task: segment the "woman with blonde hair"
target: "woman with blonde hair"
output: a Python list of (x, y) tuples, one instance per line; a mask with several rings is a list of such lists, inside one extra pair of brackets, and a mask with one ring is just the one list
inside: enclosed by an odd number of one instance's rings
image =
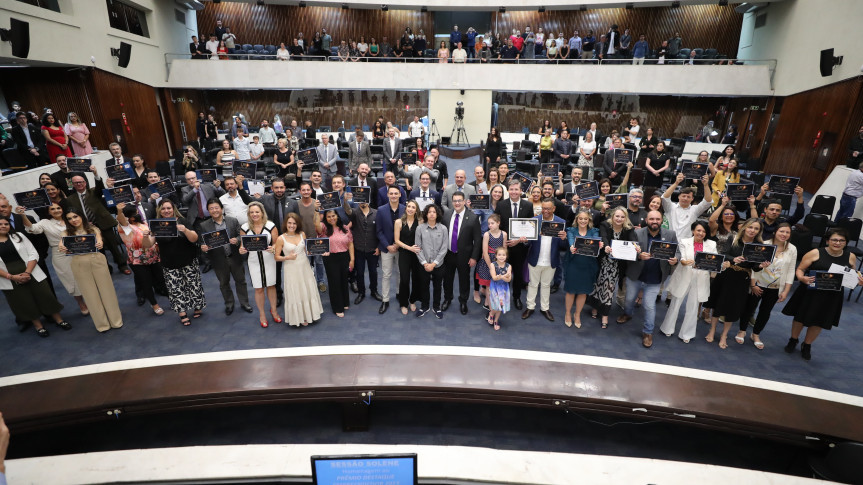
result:
[(71, 147), (75, 157), (80, 157), (91, 154), (93, 150), (89, 141), (90, 133), (88, 127), (79, 118), (76, 112), (69, 112), (67, 115), (67, 122), (64, 126), (64, 131), (71, 141)]
[(244, 223), (240, 229), (241, 236), (264, 236), (266, 241), (266, 249), (249, 251), (244, 240), (239, 250), (240, 254), (249, 254), (248, 261), (249, 272), (255, 292), (255, 300), (259, 313), (259, 322), (262, 328), (268, 328), (268, 322), (265, 313), (265, 300), (269, 300), (270, 306), (270, 315), (275, 323), (281, 323), (282, 319), (278, 314), (276, 288), (276, 265), (274, 244), (278, 234), (275, 223), (267, 219), (267, 215), (263, 204), (257, 201), (249, 202), (247, 213), (248, 222)]
[(629, 218), (625, 207), (620, 206), (611, 210), (606, 220), (600, 224), (600, 235), (604, 246), (600, 254), (600, 267), (598, 276), (592, 292), (588, 298), (588, 302), (593, 308), (591, 318), (597, 318), (601, 315), (602, 328), (607, 328), (609, 313), (616, 288), (617, 289), (624, 262), (614, 258), (612, 251), (612, 241), (616, 240), (629, 241), (635, 241), (634, 230)]

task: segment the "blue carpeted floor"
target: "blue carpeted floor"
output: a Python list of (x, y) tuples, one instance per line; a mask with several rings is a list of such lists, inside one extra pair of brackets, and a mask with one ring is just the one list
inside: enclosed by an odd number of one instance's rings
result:
[[(813, 346), (813, 361), (805, 362), (798, 353), (790, 355), (782, 351), (789, 335), (791, 319), (780, 314), (783, 305), (779, 303), (762, 337), (767, 349), (758, 352), (747, 339), (746, 345), (737, 345), (731, 338), (728, 350), (702, 340), (709, 326), (699, 322), (697, 338), (687, 345), (674, 338), (667, 339), (659, 333), (658, 326), (665, 313), (665, 305), (658, 307), (654, 348), (645, 350), (641, 345), (640, 311), (634, 320), (624, 325), (613, 323), (605, 330), (585, 312), (581, 330), (563, 326), (563, 291), (552, 296), (552, 309), (557, 321), (551, 324), (538, 314), (526, 321), (520, 320), (520, 312), (514, 311), (503, 316), (501, 330), (495, 333), (484, 320), (482, 308), (471, 301), (467, 317), (460, 315), (456, 304), (439, 321), (430, 314), (421, 319), (401, 315), (395, 300), (383, 319), (377, 312), (379, 303), (369, 298), (341, 319), (327, 312), (319, 325), (301, 329), (289, 328), (283, 324), (264, 329), (257, 324), (257, 314), (247, 314), (239, 310), (229, 317), (225, 316), (215, 274), (211, 272), (203, 276), (208, 303), (205, 316), (186, 328), (182, 327), (175, 314), (168, 312), (161, 318), (153, 315), (148, 305), (136, 307), (132, 276), (115, 276), (114, 280), (124, 314), (124, 328), (98, 335), (89, 317), (79, 316), (75, 301), (61, 290), (60, 297), (66, 308), (63, 314), (75, 328), (67, 333), (48, 325), (52, 337), (42, 340), (32, 331), (18, 333), (7, 304), (0, 306), (0, 375), (5, 376), (82, 365), (147, 357), (231, 350), (350, 344), (389, 344), (450, 345), (520, 349), (581, 354), (673, 365), (768, 379), (863, 396), (863, 361), (854, 357), (863, 336), (859, 323), (863, 320), (863, 306), (851, 302), (845, 304), (841, 326), (820, 336)], [(470, 180), (474, 160), (450, 161), (450, 178), (457, 167), (467, 168)], [(621, 311), (615, 307), (612, 312), (612, 321)], [(322, 299), (326, 311), (329, 301), (324, 293)], [(160, 304), (167, 309), (167, 298), (160, 298)]]

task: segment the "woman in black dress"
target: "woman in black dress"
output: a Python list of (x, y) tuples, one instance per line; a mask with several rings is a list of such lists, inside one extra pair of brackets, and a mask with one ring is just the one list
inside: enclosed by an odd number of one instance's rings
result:
[(394, 241), (398, 248), (399, 257), (398, 262), (400, 278), (398, 296), (402, 314), (407, 315), (409, 306), (411, 312), (416, 312), (415, 302), (419, 300), (419, 285), (417, 284), (420, 267), (417, 255), (421, 249), (415, 244), (416, 230), (422, 217), (417, 201), (412, 200), (407, 202), (403, 216), (394, 222)]
[(756, 218), (750, 218), (741, 224), (738, 232), (725, 255), (721, 284), (717, 284), (716, 305), (710, 322), (711, 328), (706, 338), (707, 342), (713, 342), (719, 317), (723, 318), (723, 330), (718, 346), (723, 349), (727, 348), (727, 336), (734, 322), (741, 318), (747, 302), (750, 285), (751, 271), (758, 271), (770, 265), (770, 261), (759, 264), (745, 261), (742, 255), (745, 243), (761, 243), (762, 222)]
[[(791, 336), (785, 348), (785, 352), (792, 353), (796, 349), (803, 327), (808, 327), (801, 348), (802, 357), (806, 360), (811, 360), (811, 346), (823, 329), (829, 330), (839, 324), (844, 297), (844, 290), (840, 291), (821, 290), (809, 287), (815, 280), (814, 271), (828, 271), (832, 264), (854, 269), (857, 263), (856, 256), (847, 249), (847, 232), (842, 228), (829, 229), (823, 239), (827, 241), (827, 246), (809, 251), (803, 258), (796, 271), (796, 277), (800, 283), (782, 311), (783, 314), (793, 317)], [(863, 285), (863, 278), (857, 272), (857, 285)]]
[(665, 143), (662, 141), (657, 142), (654, 150), (649, 155), (645, 166), (644, 181), (644, 193), (652, 195), (662, 184), (664, 172), (668, 170), (670, 166), (670, 158), (668, 153), (665, 149)]
[(293, 152), (288, 146), (288, 142), (284, 137), (277, 140), (277, 151), (274, 156), (274, 163), (278, 166), (277, 176), (283, 178), (287, 181), (292, 180), (296, 180), (296, 174), (295, 172), (297, 167), (295, 163)]
[(652, 153), (656, 146), (659, 141), (655, 135), (653, 129), (649, 127), (646, 131), (646, 135), (640, 140), (639, 144), (640, 150), (638, 158), (643, 158), (647, 157)]
[(601, 316), (602, 328), (607, 328), (609, 315), (615, 291), (618, 287), (620, 277), (625, 271), (625, 261), (613, 259), (612, 248), (612, 240), (635, 241), (634, 230), (624, 207), (616, 207), (609, 215), (607, 220), (601, 223), (599, 230), (603, 245), (603, 249), (600, 253), (599, 272), (592, 292), (588, 297), (587, 303), (593, 307), (591, 317), (595, 319)]
[(489, 168), (498, 166), (500, 164), (501, 150), (501, 138), (497, 127), (492, 127), (486, 142), (486, 163)]
[(381, 121), (376, 121), (374, 124), (372, 131), (372, 138), (376, 139), (383, 138), (384, 138), (385, 134), (384, 131), (384, 127)]

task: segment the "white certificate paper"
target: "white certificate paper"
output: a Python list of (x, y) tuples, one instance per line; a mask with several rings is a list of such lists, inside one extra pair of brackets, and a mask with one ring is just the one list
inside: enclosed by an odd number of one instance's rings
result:
[(834, 273), (842, 273), (843, 275), (842, 286), (853, 290), (857, 287), (858, 277), (858, 273), (854, 269), (847, 267), (838, 265), (833, 262), (827, 272)]
[(434, 203), (434, 198), (430, 197), (416, 197), (418, 198), (414, 199), (419, 207), (420, 211), (424, 211), (425, 207)]
[(635, 261), (637, 258), (637, 254), (636, 243), (632, 241), (616, 240), (611, 240), (611, 247), (612, 251), (611, 255), (614, 259), (630, 261)]
[(538, 220), (533, 218), (511, 218), (509, 224), (510, 234), (507, 236), (511, 239), (519, 239), (523, 237), (528, 240), (537, 240), (539, 237), (539, 231)]

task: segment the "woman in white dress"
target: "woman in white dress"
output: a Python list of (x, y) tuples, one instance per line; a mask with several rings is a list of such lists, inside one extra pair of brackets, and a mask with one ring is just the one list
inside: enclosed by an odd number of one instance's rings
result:
[(79, 306), (82, 315), (89, 315), (89, 310), (77, 285), (71, 267), (71, 259), (59, 252), (58, 246), (66, 229), (65, 221), (63, 219), (63, 210), (57, 203), (53, 203), (47, 209), (50, 218), (43, 219), (34, 224), (24, 214), (26, 209), (20, 206), (16, 208), (16, 212), (21, 215), (26, 231), (31, 234), (45, 234), (51, 248), (51, 261), (57, 275), (67, 292), (74, 297)]
[(301, 229), (302, 223), (299, 215), (295, 213), (289, 213), (285, 218), (285, 225), (283, 234), (277, 239), (275, 246), (275, 260), (283, 263), (283, 270), (285, 313), (285, 319), (288, 324), (294, 326), (305, 326), (316, 321), (321, 317), (323, 310), (316, 279), (306, 256), (304, 234)]
[(582, 167), (583, 171), (583, 174), (587, 180), (593, 180), (594, 164), (594, 158), (596, 154), (596, 143), (591, 132), (587, 131), (579, 149), (579, 155), (578, 166)]
[(267, 246), (265, 251), (248, 251), (243, 244), (239, 250), (240, 254), (248, 254), (248, 267), (255, 293), (255, 300), (259, 313), (259, 322), (262, 328), (268, 328), (268, 320), (265, 314), (265, 300), (269, 300), (270, 306), (270, 315), (275, 323), (281, 323), (282, 319), (278, 314), (275, 284), (276, 284), (276, 263), (273, 244), (277, 237), (276, 224), (268, 220), (264, 207), (260, 202), (254, 201), (249, 204), (247, 212), (248, 222), (242, 225), (240, 229), (241, 236), (262, 235), (266, 237)]

